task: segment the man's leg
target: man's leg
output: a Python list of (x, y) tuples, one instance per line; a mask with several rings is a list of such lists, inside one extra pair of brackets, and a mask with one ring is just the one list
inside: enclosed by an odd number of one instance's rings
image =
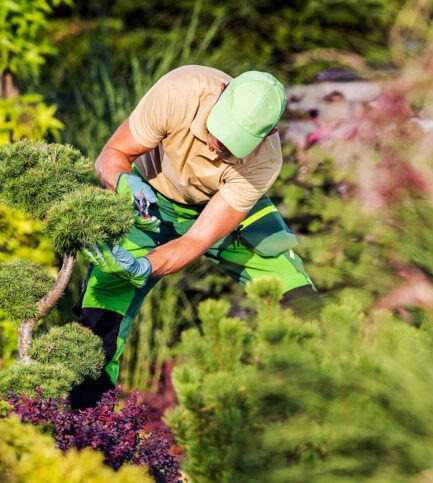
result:
[(313, 289), (311, 285), (306, 285), (291, 290), (285, 293), (282, 298), (281, 303), (282, 307), (287, 308), (291, 308), (294, 314), (302, 318), (307, 319), (315, 318), (320, 313), (323, 306), (323, 300), (319, 293)]
[[(119, 372), (120, 358), (134, 319), (138, 312), (147, 293), (155, 286), (159, 279), (155, 278), (150, 278), (143, 288), (136, 288), (127, 281), (118, 277), (104, 273), (95, 266), (89, 272), (81, 299), (74, 309), (79, 316), (79, 323), (89, 328), (96, 334), (102, 338), (106, 364), (100, 376), (96, 380), (88, 379), (73, 389), (69, 397), (72, 409), (81, 409), (93, 406), (100, 400), (104, 392), (115, 387)], [(151, 214), (161, 219), (160, 233), (143, 232), (135, 228), (131, 229), (121, 247), (129, 251), (137, 258), (144, 256), (157, 245), (165, 243), (179, 235), (173, 230), (172, 214), (162, 199), (158, 206), (153, 208)]]
[[(110, 310), (94, 308), (82, 309), (79, 319), (79, 323), (89, 328), (102, 339), (106, 363), (113, 360), (115, 354), (117, 349), (117, 341), (119, 330), (123, 316), (120, 314)], [(115, 384), (111, 379), (107, 371), (103, 370), (97, 379), (87, 379), (81, 384), (73, 388), (69, 396), (69, 400), (70, 404), (73, 409), (82, 409), (94, 406), (100, 399), (103, 393), (115, 388)]]
[(320, 312), (321, 300), (309, 276), (305, 270), (302, 260), (292, 249), (297, 243), (296, 238), (290, 231), (276, 208), (268, 198), (264, 197), (260, 200), (237, 230), (210, 248), (206, 255), (211, 260), (216, 263), (227, 273), (245, 287), (249, 281), (264, 276), (272, 276), (282, 279), (282, 306), (291, 307), (297, 315), (311, 316)]

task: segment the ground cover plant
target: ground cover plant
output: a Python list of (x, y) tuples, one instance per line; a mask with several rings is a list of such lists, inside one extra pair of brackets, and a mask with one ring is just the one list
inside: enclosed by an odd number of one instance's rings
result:
[(90, 448), (103, 454), (105, 464), (116, 470), (124, 466), (134, 465), (147, 468), (154, 481), (158, 483), (174, 483), (180, 481), (179, 461), (169, 453), (172, 445), (172, 435), (168, 428), (161, 427), (151, 432), (145, 429), (149, 421), (148, 416), (149, 408), (140, 402), (138, 391), (131, 393), (122, 407), (115, 410), (119, 402), (120, 389), (108, 392), (94, 408), (77, 411), (70, 410), (65, 397), (58, 400), (45, 397), (41, 389), (37, 389), (33, 398), (25, 395), (9, 394), (5, 401), (12, 406), (10, 411), (20, 416), (21, 422), (33, 424), (53, 436), (57, 447), (65, 453), (74, 448), (79, 450)]

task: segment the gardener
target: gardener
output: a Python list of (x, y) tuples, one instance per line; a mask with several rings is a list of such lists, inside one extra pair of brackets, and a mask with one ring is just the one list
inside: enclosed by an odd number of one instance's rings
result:
[(104, 147), (95, 164), (96, 171), (105, 186), (120, 193), (128, 193), (136, 213), (136, 223), (122, 244), (111, 249), (104, 245), (89, 247), (84, 251), (86, 258), (93, 263), (82, 298), (77, 306), (81, 322), (103, 338), (108, 364), (98, 381), (87, 381), (73, 391), (70, 398), (73, 408), (92, 406), (104, 391), (113, 388), (118, 375), (119, 361), (132, 322), (146, 295), (161, 277), (183, 269), (202, 255), (206, 256), (242, 285), (259, 276), (275, 276), (281, 278), (284, 294), (282, 302), (290, 304), (306, 295), (314, 297), (313, 285), (293, 247), (297, 244), (296, 237), (290, 232), (276, 208), (264, 194), (276, 179), (282, 166), (282, 156), (279, 136), (276, 127), (285, 109), (286, 102), (285, 89), (278, 80), (268, 73), (251, 71), (234, 78), (216, 69), (202, 66), (183, 66), (164, 75), (145, 95), (131, 114), (119, 127)]

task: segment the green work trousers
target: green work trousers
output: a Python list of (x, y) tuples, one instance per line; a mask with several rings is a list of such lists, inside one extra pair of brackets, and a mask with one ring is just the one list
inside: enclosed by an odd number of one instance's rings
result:
[[(275, 276), (282, 280), (283, 294), (299, 287), (310, 286), (314, 288), (313, 284), (305, 270), (301, 259), (293, 250), (297, 243), (295, 235), (288, 228), (274, 204), (266, 197), (262, 197), (236, 230), (210, 247), (204, 255), (244, 287), (250, 280), (263, 276)], [(87, 279), (80, 306), (80, 322), (88, 326), (103, 338), (107, 361), (106, 374), (114, 385), (119, 374), (119, 362), (133, 321), (146, 295), (158, 282), (159, 278), (150, 278), (143, 288), (136, 288), (123, 279), (104, 273), (94, 266)], [(144, 232), (134, 227), (130, 231), (121, 246), (138, 258), (144, 256), (153, 249), (185, 234), (191, 227), (205, 206), (187, 206), (172, 202), (158, 193), (158, 204), (152, 206), (150, 214), (156, 216), (161, 220), (160, 233)]]

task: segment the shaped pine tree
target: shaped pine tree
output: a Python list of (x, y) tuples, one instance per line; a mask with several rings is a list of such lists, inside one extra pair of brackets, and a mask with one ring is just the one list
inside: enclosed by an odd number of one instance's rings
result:
[(134, 223), (133, 214), (126, 198), (90, 184), (89, 177), (92, 163), (73, 147), (37, 141), (25, 140), (7, 145), (0, 149), (0, 201), (8, 206), (19, 209), (40, 221), (56, 253), (64, 259), (56, 280), (52, 279), (41, 267), (27, 260), (14, 261), (0, 265), (0, 307), (8, 318), (19, 323), (18, 336), (19, 356), (22, 364), (31, 364), (30, 350), (33, 330), (39, 321), (49, 313), (63, 293), (69, 281), (75, 264), (77, 252), (84, 246), (97, 242), (106, 242), (113, 245), (119, 242)]

